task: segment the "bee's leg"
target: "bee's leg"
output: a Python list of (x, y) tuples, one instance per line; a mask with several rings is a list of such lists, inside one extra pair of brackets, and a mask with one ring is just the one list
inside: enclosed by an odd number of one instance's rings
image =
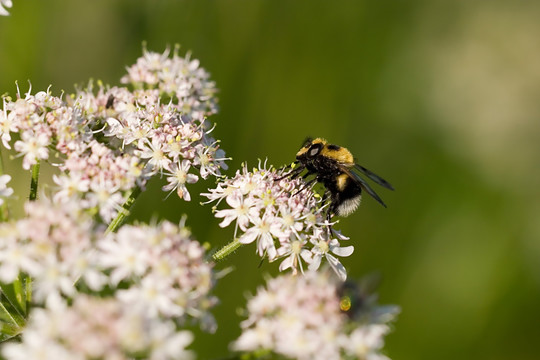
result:
[[(317, 180), (317, 178), (315, 178), (305, 183), (304, 184), (301, 188), (295, 191), (292, 195), (293, 196), (303, 191), (307, 188), (313, 185)], [(304, 179), (311, 174), (309, 173), (301, 177)]]
[(292, 179), (293, 179), (299, 176), (305, 168), (306, 167), (301, 166), (297, 168), (290, 172), (288, 176)]
[(327, 242), (331, 242), (330, 241), (332, 237), (332, 230), (331, 217), (332, 215), (329, 209), (326, 214), (327, 228), (328, 235), (328, 239)]
[[(326, 212), (326, 217), (328, 236), (328, 241), (330, 241), (332, 233), (332, 228), (331, 219), (335, 212), (335, 203), (332, 199), (331, 202)], [(323, 195), (323, 204), (328, 199), (329, 193), (327, 190)]]
[[(279, 181), (283, 179), (288, 178), (294, 179), (295, 178), (304, 170), (304, 166), (300, 166), (284, 174), (280, 177), (275, 179), (275, 181)], [(290, 164), (283, 169), (290, 168), (291, 166)]]

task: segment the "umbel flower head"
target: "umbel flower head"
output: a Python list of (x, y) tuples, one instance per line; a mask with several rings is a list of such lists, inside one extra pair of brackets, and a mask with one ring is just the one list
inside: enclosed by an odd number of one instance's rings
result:
[(105, 276), (91, 265), (95, 260), (95, 254), (92, 250), (94, 241), (102, 234), (104, 229), (95, 226), (91, 218), (74, 203), (60, 205), (52, 204), (46, 200), (38, 202), (29, 202), (25, 204), (25, 217), (17, 221), (13, 221), (0, 224), (0, 280), (4, 283), (10, 283), (14, 281), (23, 273), (32, 277), (34, 290), (33, 296), (37, 302), (56, 303), (64, 296), (73, 296), (77, 291), (74, 284), (77, 280), (93, 290), (98, 291), (103, 287)]
[[(56, 154), (55, 164), (62, 172), (53, 178), (57, 186), (54, 200), (58, 202), (79, 201), (86, 209), (96, 209), (105, 222), (112, 220), (135, 187), (143, 188), (148, 180), (155, 175), (166, 176), (168, 184), (163, 187), (163, 191), (174, 192), (188, 202), (191, 197), (186, 185), (211, 176), (219, 176), (221, 169), (226, 169), (224, 153), (219, 144), (210, 134), (213, 128), (205, 116), (216, 112), (215, 86), (208, 79), (208, 75), (194, 59), (182, 58), (175, 52), (172, 59), (168, 59), (168, 50), (163, 55), (145, 51), (144, 55), (123, 80), (138, 87), (134, 90), (122, 87), (107, 87), (100, 83), (96, 90), (92, 83), (64, 100), (51, 94), (50, 89), (32, 95), (31, 89), (22, 97), (19, 90), (16, 101), (8, 97), (3, 97), (3, 109), (0, 113), (0, 139), (4, 147), (10, 149), (12, 145), (18, 157), (23, 157), (23, 168), (28, 169), (41, 161), (51, 161)], [(141, 79), (134, 74), (142, 75), (145, 70), (156, 75), (150, 86), (140, 88)], [(13, 141), (12, 134), (17, 134), (18, 140)]]
[(350, 316), (343, 312), (342, 298), (339, 294), (342, 283), (332, 278), (328, 272), (322, 271), (317, 272), (309, 271), (303, 277), (284, 275), (268, 280), (266, 287), (260, 287), (255, 295), (248, 300), (247, 309), (248, 318), (241, 324), (243, 334), (231, 345), (234, 350), (242, 352), (256, 352), (260, 354), (275, 354), (293, 359), (337, 360), (342, 359), (387, 360), (389, 359), (380, 353), (384, 343), (384, 336), (392, 330), (388, 324), (400, 310), (395, 306), (381, 307), (372, 302), (368, 304), (358, 304), (363, 308), (356, 310), (363, 313), (362, 317)]
[(117, 299), (112, 298), (102, 299), (85, 295), (77, 296), (70, 307), (63, 305), (41, 309), (34, 309), (22, 336), (22, 343), (11, 342), (3, 346), (2, 355), (9, 360), (41, 359), (48, 360), (104, 359), (127, 360), (137, 358), (164, 360), (181, 360), (194, 358), (193, 353), (185, 348), (194, 340), (190, 331), (177, 331), (172, 321), (164, 321), (148, 315), (145, 309), (127, 306)]
[(219, 226), (226, 227), (234, 223), (234, 238), (243, 244), (256, 243), (256, 253), (263, 258), (267, 257), (269, 261), (281, 260), (280, 271), (291, 269), (293, 273), (304, 272), (305, 263), (313, 270), (318, 268), (324, 258), (342, 280), (346, 280), (346, 270), (336, 256), (350, 256), (354, 250), (353, 246), (341, 247), (341, 241), (349, 240), (339, 232), (331, 228), (325, 219), (324, 206), (320, 198), (309, 188), (304, 188), (305, 182), (301, 179), (282, 178), (286, 170), (267, 169), (265, 164), (259, 164), (259, 168), (248, 171), (246, 164), (233, 178), (222, 178), (215, 189), (210, 189), (206, 196), (210, 202), (225, 203), (226, 208), (215, 211), (215, 216), (223, 219)]
[(75, 203), (60, 204), (41, 199), (25, 204), (26, 216), (19, 220), (0, 224), (0, 282), (10, 283), (25, 276), (32, 278), (32, 308), (29, 321), (23, 333), (21, 345), (6, 346), (2, 354), (8, 359), (118, 359), (142, 358), (157, 359), (176, 359), (191, 358), (191, 354), (183, 349), (191, 342), (192, 334), (176, 330), (184, 325), (199, 324), (205, 331), (215, 331), (216, 323), (210, 310), (218, 301), (211, 293), (217, 280), (211, 264), (207, 262), (204, 248), (193, 239), (183, 220), (177, 225), (167, 222), (154, 225), (127, 225), (120, 228), (117, 233), (105, 233), (104, 225), (97, 225), (90, 216)]
[(184, 58), (178, 55), (179, 46), (176, 46), (171, 58), (168, 49), (162, 54), (143, 49), (143, 56), (139, 58), (135, 64), (127, 68), (128, 74), (121, 78), (121, 83), (131, 83), (135, 88), (148, 89), (156, 89), (170, 97), (173, 101), (183, 112), (190, 113), (197, 118), (217, 113), (217, 102), (215, 96), (217, 90), (214, 82), (209, 80), (210, 76), (200, 65), (199, 59), (191, 59), (190, 52)]
[(26, 216), (18, 221), (0, 223), (0, 281), (7, 284), (15, 281), (21, 273), (29, 275), (33, 280), (35, 303), (59, 303), (62, 298), (75, 296), (79, 293), (78, 286), (83, 284), (92, 291), (97, 292), (107, 286), (110, 292), (127, 304), (144, 308), (151, 316), (172, 318), (182, 323), (194, 320), (208, 330), (215, 330), (215, 322), (208, 310), (218, 301), (210, 294), (216, 281), (212, 265), (205, 261), (205, 250), (197, 241), (193, 240), (183, 218), (179, 226), (166, 221), (155, 225), (128, 225), (121, 227), (117, 233), (106, 233), (103, 226), (96, 225), (92, 218), (75, 203), (53, 204), (46, 200), (25, 203)]
[(178, 226), (166, 221), (154, 226), (144, 225), (125, 225), (116, 233), (110, 233), (98, 240), (96, 258), (98, 267), (104, 270), (109, 275), (107, 279), (108, 285), (115, 290), (115, 296), (129, 307), (139, 308), (150, 316), (174, 319), (178, 324), (199, 323), (204, 330), (214, 332), (217, 326), (215, 321), (209, 310), (217, 303), (217, 299), (210, 294), (217, 280), (212, 265), (205, 261), (206, 253), (202, 246), (196, 241), (192, 239), (190, 231), (185, 227), (185, 217)]

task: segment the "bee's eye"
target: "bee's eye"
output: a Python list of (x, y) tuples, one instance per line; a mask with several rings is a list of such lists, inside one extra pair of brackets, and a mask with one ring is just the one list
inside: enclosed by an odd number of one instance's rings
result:
[(309, 151), (310, 156), (314, 156), (318, 154), (320, 150), (320, 148), (318, 147), (313, 147), (310, 151), (310, 153)]

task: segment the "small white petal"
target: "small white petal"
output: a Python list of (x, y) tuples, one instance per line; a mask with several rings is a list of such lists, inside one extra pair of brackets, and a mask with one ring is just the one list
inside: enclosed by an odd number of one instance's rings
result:
[(322, 255), (320, 254), (315, 254), (311, 263), (308, 268), (309, 270), (313, 271), (317, 270), (320, 266), (322, 258)]
[(351, 255), (354, 251), (354, 246), (349, 246), (345, 247), (338, 247), (332, 248), (332, 252), (337, 255), (341, 257), (346, 257)]
[(290, 257), (285, 258), (281, 263), (279, 267), (279, 271), (283, 271), (291, 267), (292, 267), (293, 262), (294, 258), (292, 256), (288, 256)]
[(341, 281), (345, 281), (347, 277), (347, 273), (345, 267), (340, 263), (338, 259), (327, 253), (326, 257), (332, 268), (335, 272)]
[(252, 242), (257, 238), (258, 232), (257, 228), (253, 227), (249, 229), (248, 229), (245, 234), (240, 237), (239, 242), (245, 244), (251, 243)]

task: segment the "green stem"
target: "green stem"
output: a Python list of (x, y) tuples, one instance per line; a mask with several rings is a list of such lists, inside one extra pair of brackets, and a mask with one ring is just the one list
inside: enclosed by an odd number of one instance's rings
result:
[(140, 187), (136, 186), (126, 201), (123, 205), (117, 216), (109, 225), (105, 233), (115, 232), (122, 224), (125, 220), (126, 217), (130, 214), (130, 210), (138, 196), (143, 192)]
[(39, 176), (40, 164), (39, 159), (36, 164), (32, 166), (31, 171), (32, 173), (30, 190), (29, 199), (31, 201), (33, 201), (37, 199), (38, 184)]
[(0, 174), (1, 176), (4, 172), (3, 165), (3, 157), (1, 156), (2, 154), (2, 149), (0, 146)]
[(25, 294), (23, 289), (22, 282), (20, 278), (21, 274), (17, 277), (17, 278), (13, 283), (13, 290), (15, 295), (15, 299), (19, 307), (23, 314), (26, 314), (26, 302), (24, 294)]
[[(7, 203), (5, 200), (2, 205), (0, 207), (0, 222), (3, 222), (7, 220), (9, 215), (8, 210)], [(3, 162), (2, 152), (0, 146), (0, 175), (3, 175), (4, 173)]]
[(18, 307), (22, 311), (22, 315), (23, 314), (27, 316), (30, 308), (31, 299), (32, 295), (32, 279), (28, 275), (24, 275), (21, 281), (21, 273), (13, 283), (13, 290)]
[(235, 239), (216, 252), (212, 255), (212, 259), (215, 261), (220, 261), (224, 259), (235, 251), (243, 245), (244, 244), (240, 243), (238, 238), (235, 238)]
[(24, 314), (28, 315), (32, 299), (32, 278), (29, 276), (25, 276), (25, 300), (26, 300), (25, 304), (26, 308), (25, 309), (26, 313)]

